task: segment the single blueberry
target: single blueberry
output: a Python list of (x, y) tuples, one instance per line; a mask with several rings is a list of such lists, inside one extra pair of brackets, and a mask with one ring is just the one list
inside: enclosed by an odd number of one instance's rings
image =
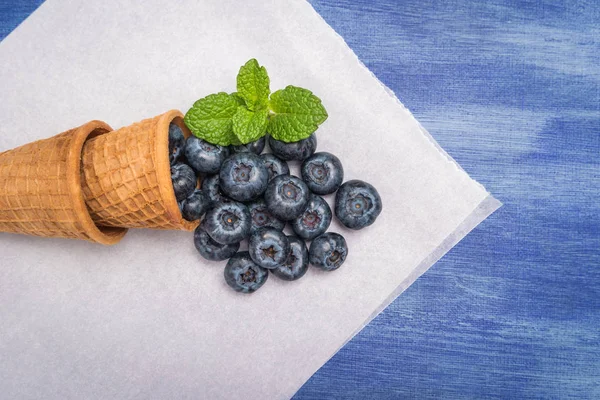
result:
[(286, 221), (295, 219), (303, 212), (307, 205), (309, 200), (310, 192), (307, 186), (300, 178), (289, 175), (279, 175), (269, 182), (264, 197), (268, 209), (274, 216), (282, 220)]
[(219, 203), (207, 212), (204, 218), (203, 223), (204, 228), (211, 238), (217, 242), (223, 244), (231, 244), (239, 242), (249, 235), (251, 223), (250, 213), (245, 205), (237, 202), (231, 202), (227, 203)]
[(224, 270), (224, 275), (226, 283), (237, 292), (248, 293), (252, 293), (259, 289), (266, 281), (268, 277), (268, 270), (261, 267), (252, 261), (248, 252), (239, 252), (230, 258)]
[(290, 245), (289, 240), (283, 232), (272, 228), (261, 228), (250, 236), (248, 243), (248, 249), (250, 256), (254, 262), (264, 268), (271, 269), (275, 268), (285, 261), (290, 251)]
[(290, 252), (286, 260), (280, 265), (270, 271), (282, 280), (292, 281), (301, 278), (307, 271), (309, 263), (309, 254), (305, 242), (300, 238), (293, 236), (287, 236), (290, 243)]
[(247, 205), (247, 206), (251, 216), (251, 234), (255, 232), (260, 228), (269, 227), (282, 231), (285, 226), (285, 222), (275, 217), (268, 209), (265, 202), (263, 198), (260, 198)]
[(348, 228), (358, 230), (370, 225), (374, 222), (382, 210), (382, 203), (380, 195), (372, 185), (360, 180), (351, 180), (344, 183), (339, 189), (336, 194), (335, 201), (335, 214), (342, 224)]
[(331, 271), (339, 268), (344, 262), (348, 253), (348, 249), (345, 239), (339, 234), (333, 232), (329, 232), (316, 237), (311, 243), (309, 251), (309, 262), (314, 266), (327, 271)]
[(267, 153), (260, 156), (263, 161), (263, 163), (267, 170), (269, 176), (268, 181), (272, 180), (276, 176), (289, 174), (290, 171), (287, 162), (284, 161), (278, 158), (273, 154)]
[(311, 195), (307, 206), (300, 216), (293, 220), (291, 224), (293, 231), (301, 238), (305, 240), (311, 240), (327, 231), (332, 219), (332, 212), (326, 201), (321, 197), (313, 194)]
[(194, 232), (194, 245), (201, 256), (208, 260), (215, 261), (220, 261), (225, 260), (233, 256), (238, 250), (240, 246), (240, 243), (226, 244), (220, 244), (213, 240), (204, 229), (202, 225), (199, 225)]
[(233, 152), (237, 153), (244, 152), (250, 152), (259, 155), (264, 149), (266, 141), (265, 136), (262, 137), (255, 141), (246, 144), (230, 146)]
[(311, 191), (317, 194), (324, 195), (332, 193), (338, 189), (342, 183), (344, 175), (343, 167), (339, 159), (333, 154), (326, 152), (318, 152), (309, 157), (302, 163), (301, 170), (302, 177)]
[(180, 209), (181, 209), (183, 218), (189, 221), (194, 221), (200, 219), (203, 214), (206, 213), (211, 206), (212, 203), (208, 195), (199, 189), (195, 189), (190, 196), (189, 196), (181, 202)]
[(169, 152), (169, 160), (171, 164), (177, 163), (181, 158), (183, 156), (185, 144), (185, 138), (183, 132), (180, 127), (176, 124), (172, 122), (169, 126), (168, 142)]
[(221, 189), (221, 185), (219, 185), (219, 174), (214, 175), (210, 175), (203, 179), (200, 187), (203, 192), (207, 194), (209, 199), (214, 203), (212, 204), (221, 203), (227, 203), (231, 201), (231, 199), (225, 195)]
[(296, 160), (301, 161), (313, 154), (315, 152), (317, 145), (317, 140), (316, 135), (314, 132), (312, 135), (305, 139), (295, 142), (288, 143), (274, 139), (271, 135), (269, 138), (269, 144), (272, 151), (279, 158), (287, 161), (292, 160)]
[(253, 153), (247, 152), (235, 154), (226, 159), (223, 164), (220, 171), (219, 176), (220, 187), (224, 193), (233, 199), (239, 201), (251, 201), (263, 194), (267, 186), (268, 180), (268, 173), (262, 162), (261, 158)]
[(228, 147), (214, 145), (194, 136), (190, 136), (186, 141), (185, 148), (185, 155), (190, 166), (197, 172), (211, 174), (218, 173), (223, 162), (229, 155), (229, 151)]
[(195, 173), (192, 168), (185, 164), (178, 163), (171, 166), (171, 177), (174, 190), (177, 201), (180, 202), (187, 198), (194, 190), (197, 184), (197, 178)]

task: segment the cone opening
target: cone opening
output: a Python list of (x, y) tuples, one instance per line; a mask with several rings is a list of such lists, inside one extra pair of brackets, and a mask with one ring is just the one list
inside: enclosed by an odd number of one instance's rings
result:
[[(97, 229), (102, 233), (107, 236), (112, 238), (112, 237), (120, 239), (123, 235), (123, 228), (111, 227), (97, 226), (96, 224)], [(96, 128), (88, 135), (86, 140), (89, 140), (93, 138), (109, 132), (110, 131), (102, 128)], [(79, 176), (81, 177), (81, 173)]]
[(96, 128), (88, 135), (86, 141), (94, 138), (101, 135), (109, 132), (110, 131), (103, 128)]
[[(187, 139), (188, 137), (192, 136), (192, 134), (188, 127), (186, 126), (183, 118), (179, 116), (175, 116), (169, 123), (169, 124), (174, 123), (181, 128), (185, 138)], [(201, 182), (200, 178), (198, 178), (196, 184), (196, 188), (200, 188)], [(167, 144), (168, 142), (168, 137), (167, 139)]]
[[(181, 226), (183, 229), (191, 231), (200, 223), (198, 221), (192, 222), (185, 220), (182, 215), (177, 202), (172, 184), (171, 178), (168, 147), (169, 141), (168, 135), (170, 123), (174, 123), (180, 127), (185, 137), (189, 137), (191, 133), (184, 122), (183, 115), (179, 110), (171, 110), (162, 115), (157, 126), (156, 139), (157, 175), (162, 196), (165, 201), (165, 206), (170, 220), (175, 224)], [(200, 184), (198, 180), (197, 187)]]
[(82, 189), (83, 179), (81, 175), (82, 153), (84, 143), (89, 139), (109, 132), (112, 128), (102, 121), (92, 121), (77, 129), (73, 136), (73, 141), (71, 145), (69, 157), (67, 164), (69, 186), (74, 200), (74, 206), (80, 218), (80, 222), (83, 226), (85, 233), (89, 236), (90, 240), (107, 245), (118, 243), (128, 230), (123, 228), (104, 227), (100, 227), (95, 224), (92, 219), (89, 210), (86, 205)]

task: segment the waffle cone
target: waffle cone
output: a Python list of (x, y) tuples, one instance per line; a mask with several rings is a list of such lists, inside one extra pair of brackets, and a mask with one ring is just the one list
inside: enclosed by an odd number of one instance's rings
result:
[(89, 140), (84, 147), (82, 157), (82, 188), (85, 200), (94, 221), (98, 226), (134, 228), (193, 230), (199, 223), (183, 220), (173, 189), (170, 170), (168, 143), (168, 130), (171, 122), (178, 124), (186, 137), (191, 134), (183, 121), (183, 114), (175, 109), (165, 113), (119, 129)]
[(0, 231), (47, 237), (82, 239), (107, 245), (116, 243), (123, 237), (127, 230), (122, 228), (102, 227), (95, 225), (85, 204), (81, 189), (81, 151), (87, 139), (93, 137), (100, 137), (112, 129), (106, 123), (99, 121), (93, 121), (50, 138), (33, 142), (11, 150), (0, 153)]

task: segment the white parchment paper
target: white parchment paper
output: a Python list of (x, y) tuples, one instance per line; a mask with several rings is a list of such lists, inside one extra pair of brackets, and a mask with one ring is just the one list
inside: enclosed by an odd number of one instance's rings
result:
[(371, 74), (336, 34), (305, 1), (149, 0), (142, 2), (49, 0), (0, 44), (0, 151), (64, 131), (92, 119), (102, 119), (116, 128), (177, 107), (185, 112), (196, 99), (216, 91), (234, 91), (238, 67), (253, 56), (270, 71), (272, 90), (292, 84), (312, 89), (323, 101), (331, 117), (318, 131), (319, 149), (338, 154), (344, 165), (347, 179), (362, 178), (377, 187), (383, 199), (384, 209), (375, 225), (355, 233), (333, 222), (331, 230), (343, 233), (349, 244), (349, 256), (342, 269), (328, 274), (312, 269), (298, 282), (283, 282), (272, 276), (261, 290), (250, 296), (233, 293), (222, 280), (223, 263), (207, 263), (195, 251), (190, 232), (131, 231), (120, 244), (109, 248), (83, 242), (0, 234), (0, 397), (14, 399), (188, 399), (281, 399), (290, 397), (340, 347), (442, 255), (500, 205), (445, 154), (403, 106)]

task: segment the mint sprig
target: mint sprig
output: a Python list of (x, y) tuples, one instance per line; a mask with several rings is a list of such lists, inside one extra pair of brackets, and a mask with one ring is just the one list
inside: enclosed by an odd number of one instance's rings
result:
[(244, 99), (239, 93), (235, 92), (231, 93), (231, 96), (237, 101), (238, 105), (243, 106), (247, 105), (246, 104), (246, 102)]
[(310, 90), (289, 85), (285, 89), (279, 90), (272, 94), (269, 102), (270, 108), (273, 112), (269, 124), (269, 132), (275, 139), (286, 142), (294, 142), (310, 136), (318, 127), (322, 123), (327, 119), (328, 115), (319, 98), (313, 94)]
[(265, 67), (261, 67), (258, 63), (256, 59), (250, 59), (245, 65), (241, 67), (237, 76), (237, 93), (245, 100), (247, 108), (252, 111), (254, 111), (265, 107), (269, 99), (270, 89), (270, 81)]
[(225, 146), (232, 144), (239, 141), (233, 132), (232, 123), (232, 118), (238, 109), (239, 104), (235, 96), (222, 92), (216, 94), (212, 94), (195, 102), (192, 107), (185, 115), (184, 121), (190, 130), (198, 137), (214, 144)]
[(255, 141), (264, 136), (269, 122), (269, 111), (265, 108), (254, 112), (247, 109), (246, 107), (240, 106), (232, 119), (234, 135), (241, 141), (239, 142), (246, 144)]
[(225, 146), (233, 144), (246, 144), (259, 139), (268, 131), (275, 139), (287, 142), (294, 142), (307, 138), (327, 119), (328, 115), (320, 99), (309, 90), (293, 86), (270, 93), (270, 80), (265, 67), (260, 66), (254, 58), (241, 67), (237, 76), (237, 92), (229, 94), (222, 92), (205, 97), (195, 102), (185, 116), (184, 121), (194, 135), (211, 143)]

